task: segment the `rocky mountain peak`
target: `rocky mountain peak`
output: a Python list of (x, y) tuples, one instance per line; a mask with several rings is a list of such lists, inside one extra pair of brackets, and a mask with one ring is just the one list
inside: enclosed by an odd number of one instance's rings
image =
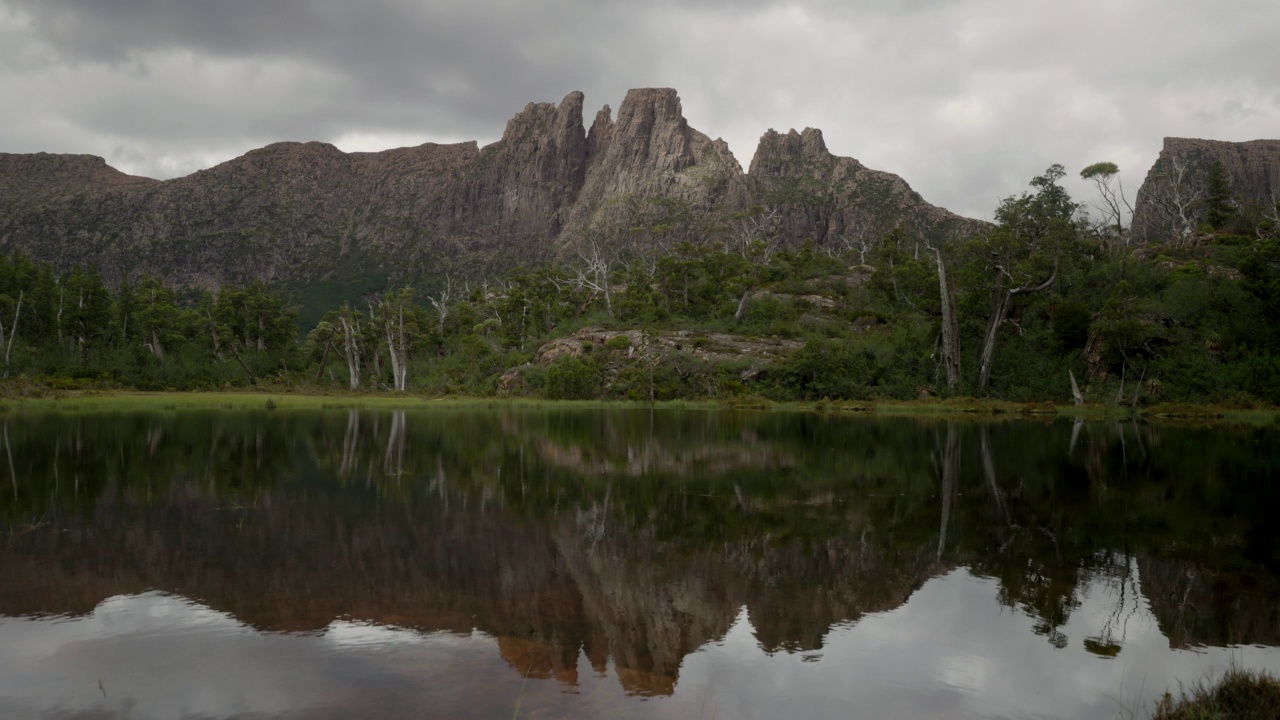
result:
[[(749, 209), (767, 208), (780, 242), (834, 243), (855, 226), (877, 231), (905, 222), (925, 233), (959, 232), (967, 222), (925, 202), (898, 177), (866, 169), (856, 160), (831, 156), (819, 129), (764, 134), (748, 175), (723, 140), (714, 140), (689, 125), (675, 89), (645, 88), (630, 90), (615, 113), (607, 104), (584, 126), (584, 94), (572, 91), (559, 102), (530, 103), (509, 120), (500, 139), (482, 148), (473, 142), (347, 154), (328, 143), (278, 142), (186, 177), (161, 182), (124, 175), (92, 156), (0, 155), (0, 252), (18, 248), (64, 266), (93, 262), (110, 284), (151, 270), (185, 287), (205, 288), (255, 279), (298, 285), (324, 280), (342, 287), (365, 287), (382, 282), (431, 284), (435, 275), (481, 277), (520, 264), (550, 260), (587, 234), (627, 247), (637, 239), (636, 227), (668, 227), (660, 241), (706, 240), (703, 219), (728, 218)], [(658, 214), (672, 213), (700, 220), (666, 224)]]
[(695, 161), (690, 142), (690, 129), (683, 115), (680, 101), (675, 91), (668, 88), (634, 89), (628, 92), (619, 109), (617, 119), (612, 125), (611, 141), (605, 151), (607, 159), (619, 170), (643, 172), (647, 174), (666, 172), (678, 172), (692, 165)]
[(787, 168), (799, 163), (809, 163), (825, 161), (833, 157), (828, 150), (821, 130), (813, 128), (805, 128), (801, 133), (792, 128), (785, 135), (770, 128), (761, 138), (749, 169), (750, 175), (776, 175), (787, 174)]
[(84, 154), (54, 154), (41, 152), (32, 154), (18, 154), (0, 153), (0, 199), (6, 202), (13, 200), (28, 205), (40, 203), (85, 192), (95, 192), (118, 188), (143, 186), (157, 184), (155, 180), (125, 174), (109, 166), (103, 157)]

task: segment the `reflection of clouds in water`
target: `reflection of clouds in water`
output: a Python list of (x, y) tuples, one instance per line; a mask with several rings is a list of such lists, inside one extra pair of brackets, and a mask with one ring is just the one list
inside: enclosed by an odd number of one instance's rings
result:
[(226, 716), (247, 711), (278, 713), (297, 707), (317, 691), (305, 683), (309, 663), (299, 644), (306, 639), (262, 636), (227, 615), (170, 595), (151, 593), (107, 599), (86, 617), (46, 620), (0, 619), (0, 697), (33, 713), (102, 711), (140, 718), (193, 715)]
[[(1115, 582), (1099, 580), (1088, 587), (1080, 607), (1061, 630), (1070, 639), (1066, 648), (1058, 649), (1032, 630), (1034, 619), (997, 603), (998, 583), (961, 570), (929, 581), (899, 609), (866, 617), (852, 626), (835, 627), (824, 639), (821, 662), (805, 662), (801, 655), (763, 655), (743, 616), (723, 639), (689, 656), (682, 667), (677, 696), (689, 704), (713, 704), (724, 717), (763, 718), (796, 715), (796, 702), (802, 703), (800, 715), (811, 718), (888, 717), (945, 718), (1035, 716), (1110, 719), (1123, 709), (1134, 710), (1142, 697), (1148, 704), (1164, 690), (1224, 670), (1230, 662), (1280, 672), (1280, 650), (1206, 648), (1197, 652), (1171, 651), (1144, 599), (1126, 592), (1122, 614), (1126, 641), (1115, 659), (1099, 658), (1084, 647), (1084, 639), (1101, 635), (1120, 598)], [(687, 696), (701, 691), (711, 696), (703, 701)]]
[[(1134, 581), (1122, 593), (1114, 578), (1097, 579), (1083, 588), (1081, 605), (1061, 629), (1069, 643), (1060, 650), (1032, 631), (1035, 619), (997, 603), (998, 582), (959, 570), (929, 581), (902, 607), (829, 630), (816, 663), (808, 653), (763, 652), (745, 606), (724, 636), (685, 658), (673, 697), (625, 698), (614, 669), (599, 677), (579, 655), (579, 685), (571, 691), (553, 680), (524, 680), (501, 659), (495, 639), (477, 630), (468, 635), (429, 633), (340, 619), (314, 634), (261, 633), (220, 612), (174, 596), (157, 593), (109, 598), (86, 617), (0, 620), (0, 715), (17, 717), (85, 713), (134, 718), (269, 716), (326, 717), (510, 717), (518, 696), (524, 713), (576, 717), (630, 716), (664, 718), (1030, 717), (1111, 718), (1170, 687), (1224, 669), (1229, 662), (1280, 671), (1278, 649), (1171, 651)], [(1108, 660), (1091, 653), (1085, 639), (1124, 636), (1119, 655)], [(1125, 623), (1116, 631), (1117, 607)]]
[[(422, 634), (401, 628), (382, 626), (367, 622), (359, 622), (335, 620), (320, 634), (324, 641), (329, 644), (344, 648), (396, 645), (416, 645), (427, 641)], [(456, 637), (445, 633), (431, 636), (447, 644), (449, 638)]]

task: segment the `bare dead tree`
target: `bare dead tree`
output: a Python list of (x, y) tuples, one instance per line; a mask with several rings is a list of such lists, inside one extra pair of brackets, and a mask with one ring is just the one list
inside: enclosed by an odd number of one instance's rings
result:
[(1171, 233), (1180, 242), (1184, 242), (1194, 233), (1199, 222), (1202, 210), (1201, 206), (1204, 198), (1204, 188), (1192, 188), (1189, 182), (1189, 165), (1185, 159), (1175, 157), (1171, 159), (1168, 170), (1156, 176), (1158, 183), (1153, 199), (1153, 205), (1168, 225)]
[(613, 316), (610, 279), (617, 261), (613, 253), (603, 247), (599, 239), (593, 236), (586, 236), (578, 242), (577, 253), (579, 261), (572, 269), (574, 285), (580, 290), (585, 289), (603, 295), (609, 316)]
[[(771, 207), (755, 213), (743, 214), (737, 218), (731, 229), (730, 240), (726, 241), (726, 252), (736, 252), (750, 261), (748, 273), (745, 278), (746, 284), (734, 315), (734, 323), (740, 322), (745, 316), (750, 300), (754, 296), (760, 267), (768, 264), (773, 254), (780, 248), (781, 238), (778, 228), (780, 213), (777, 207)], [(733, 244), (731, 251), (729, 243), (731, 240)]]
[(958, 431), (954, 423), (948, 423), (945, 444), (940, 457), (941, 495), (942, 502), (939, 537), (935, 561), (940, 562), (945, 549), (955, 492), (958, 485), (961, 464), (960, 451), (961, 445)]
[(1073, 398), (1074, 404), (1081, 407), (1084, 403), (1084, 398), (1074, 377), (1073, 371), (1069, 370), (1069, 376)]
[(780, 210), (776, 207), (769, 207), (753, 213), (743, 213), (736, 217), (730, 228), (730, 232), (726, 237), (725, 252), (735, 252), (745, 258), (756, 260), (766, 265), (782, 244), (778, 226), (780, 222)]
[(844, 251), (854, 251), (858, 253), (860, 265), (866, 265), (866, 255), (881, 242), (884, 234), (880, 226), (866, 210), (861, 209), (845, 216), (845, 228), (837, 237), (838, 246)]
[[(1278, 197), (1276, 191), (1273, 187), (1270, 192), (1270, 205), (1264, 209), (1264, 217), (1271, 222), (1273, 233), (1280, 233), (1280, 197)], [(1261, 234), (1261, 228), (1259, 228), (1259, 234)]]
[[(429, 296), (428, 300), (438, 313), (438, 331), (442, 341), (444, 337), (444, 328), (449, 312), (449, 303), (455, 288), (451, 276), (446, 275), (444, 285), (435, 296)], [(485, 296), (483, 300), (488, 304), (487, 279), (482, 290)]]
[(10, 328), (7, 340), (6, 340), (4, 327), (2, 319), (0, 322), (0, 347), (4, 347), (4, 357), (3, 378), (8, 379), (10, 372), (10, 360), (13, 343), (16, 336), (18, 323), (24, 297), (24, 292), (20, 291), (16, 304), (13, 319)]
[(995, 276), (995, 285), (993, 289), (993, 305), (984, 337), (984, 341), (980, 359), (979, 392), (985, 391), (989, 381), (999, 329), (1008, 321), (1015, 298), (1020, 295), (1039, 293), (1049, 288), (1057, 279), (1059, 267), (1059, 256), (1055, 254), (1051, 273), (1046, 280), (1038, 284), (1032, 279), (1014, 287), (1005, 288), (1005, 281), (1018, 282), (1001, 263), (994, 264)]
[(959, 336), (954, 297), (948, 285), (945, 264), (939, 248), (935, 246), (930, 246), (935, 255), (942, 315), (940, 336), (941, 340), (941, 353), (949, 390), (955, 391), (958, 386), (961, 374)]
[(403, 470), (406, 439), (406, 412), (401, 410), (392, 412), (392, 423), (389, 429), (387, 445), (384, 457), (384, 474), (397, 477), (397, 482), (403, 474)]
[(1003, 523), (1003, 527), (1012, 527), (1012, 521), (1002, 492), (998, 485), (990, 440), (990, 426), (984, 423), (980, 428), (980, 449), (984, 475), (988, 488), (992, 495)]
[(354, 470), (357, 460), (360, 430), (360, 417), (359, 412), (353, 409), (349, 411), (347, 425), (344, 435), (342, 452), (339, 472), (339, 476), (346, 476), (350, 471)]
[(351, 391), (358, 389), (361, 379), (360, 375), (361, 351), (359, 342), (360, 326), (358, 314), (350, 312), (349, 308), (345, 308), (343, 312), (338, 316), (343, 330), (344, 350), (349, 371)]

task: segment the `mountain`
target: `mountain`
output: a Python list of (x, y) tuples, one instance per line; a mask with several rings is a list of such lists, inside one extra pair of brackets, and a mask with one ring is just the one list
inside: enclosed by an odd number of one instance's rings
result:
[(1216, 162), (1222, 163), (1238, 205), (1274, 205), (1280, 198), (1280, 140), (1260, 140), (1237, 142), (1168, 137), (1164, 139), (1163, 149), (1136, 195), (1132, 228), (1135, 238), (1150, 242), (1173, 239), (1180, 234), (1184, 215), (1193, 227), (1199, 222), (1210, 170)]
[(614, 118), (608, 105), (598, 112), (589, 129), (583, 123), (583, 93), (572, 92), (559, 104), (531, 103), (509, 121), (501, 139), (482, 148), (477, 143), (431, 144), (372, 153), (345, 153), (326, 143), (276, 143), (183, 178), (161, 181), (124, 175), (94, 156), (0, 154), (0, 251), (19, 249), (61, 267), (95, 264), (110, 285), (150, 270), (189, 290), (260, 279), (287, 286), (380, 287), (389, 280), (427, 282), (446, 273), (475, 278), (520, 264), (571, 256), (573, 244), (585, 238), (637, 247), (734, 233), (735, 222), (763, 230), (794, 245), (810, 239), (819, 247), (848, 242), (854, 234), (885, 231), (900, 224), (913, 231), (941, 236), (964, 231), (977, 224), (927, 203), (900, 178), (830, 154), (819, 130), (764, 133), (748, 173), (743, 171), (726, 144), (689, 127), (674, 89), (639, 89), (629, 91)]

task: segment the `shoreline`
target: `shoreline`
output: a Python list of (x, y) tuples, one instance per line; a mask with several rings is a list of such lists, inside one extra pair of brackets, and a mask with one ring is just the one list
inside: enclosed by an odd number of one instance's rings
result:
[(896, 401), (892, 400), (776, 402), (756, 397), (658, 401), (596, 400), (551, 400), (528, 398), (428, 396), (386, 393), (309, 393), (265, 389), (229, 391), (174, 391), (90, 390), (56, 391), (37, 397), (0, 394), (0, 414), (36, 412), (84, 413), (134, 411), (261, 410), (408, 410), (517, 408), (535, 410), (564, 409), (638, 409), (805, 412), (832, 415), (870, 415), (890, 417), (954, 417), (991, 420), (1029, 420), (1048, 421), (1059, 418), (1093, 421), (1136, 421), (1183, 424), (1233, 423), (1255, 425), (1280, 424), (1280, 408), (1234, 408), (1204, 404), (1158, 404), (1131, 412), (1129, 408), (1110, 405), (1058, 405), (1050, 402), (1024, 403), (965, 397), (919, 401)]

